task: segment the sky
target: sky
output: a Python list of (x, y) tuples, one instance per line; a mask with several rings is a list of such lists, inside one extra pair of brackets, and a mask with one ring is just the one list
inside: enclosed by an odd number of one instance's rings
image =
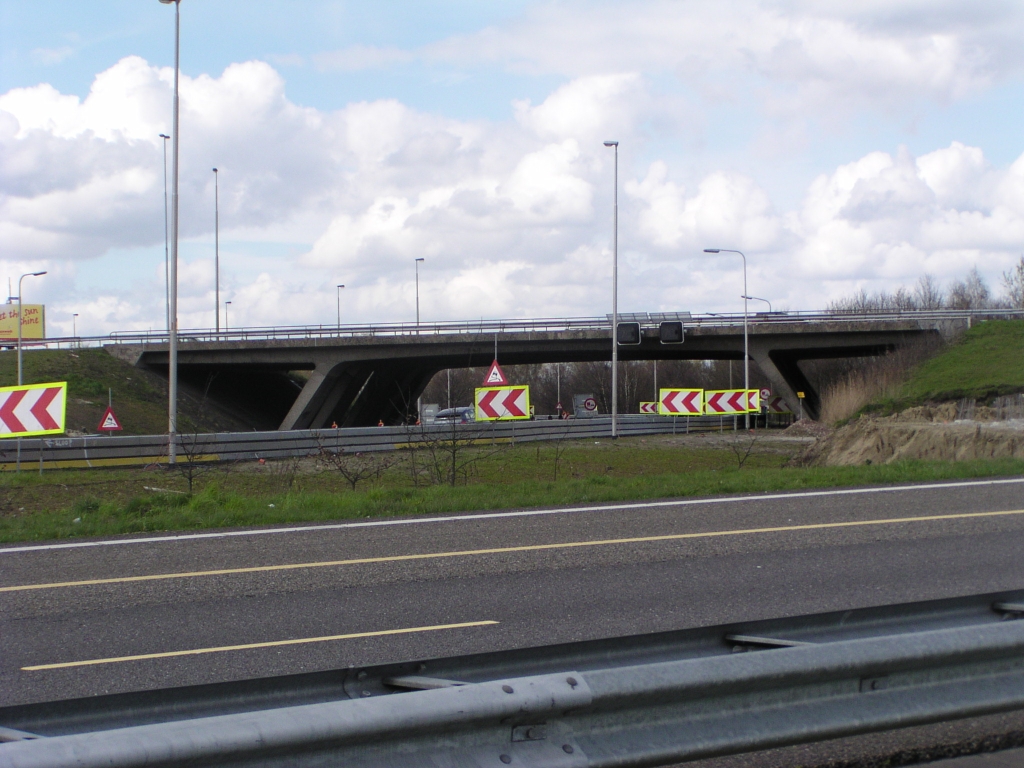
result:
[[(1001, 276), (1024, 254), (1024, 47), (1024, 5), (1005, 1), (865, 0), (858, 2), (656, 0), (631, 2), (387, 2), (181, 0), (181, 63), (179, 316), (182, 328), (232, 327), (337, 323), (347, 323), (414, 321), (417, 257), (422, 321), (605, 315), (610, 312), (615, 153), (602, 142), (619, 140), (619, 311), (741, 311), (742, 261), (734, 254), (705, 255), (703, 248), (738, 249), (747, 256), (748, 290), (780, 310), (814, 310), (858, 290), (892, 290), (927, 274), (945, 286), (975, 266), (997, 295)], [(0, 280), (46, 269), (47, 276), (25, 279), (24, 301), (46, 304), (49, 336), (165, 328), (164, 139), (171, 126), (175, 7), (152, 0), (96, 0), (90, 3), (0, 1)], [(214, 167), (218, 168), (221, 304), (214, 295)]]

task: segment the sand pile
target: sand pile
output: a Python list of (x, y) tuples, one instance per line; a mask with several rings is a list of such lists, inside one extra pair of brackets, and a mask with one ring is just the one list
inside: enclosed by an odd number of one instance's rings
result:
[(801, 464), (823, 466), (844, 466), (920, 459), (956, 461), (991, 458), (1024, 457), (1024, 421), (952, 421), (941, 418), (956, 412), (956, 404), (917, 408), (886, 418), (863, 417), (816, 441), (799, 460)]

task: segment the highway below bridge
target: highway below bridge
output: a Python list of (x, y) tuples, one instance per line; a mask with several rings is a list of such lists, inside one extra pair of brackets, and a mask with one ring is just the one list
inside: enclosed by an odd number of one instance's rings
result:
[[(368, 520), (330, 525), (40, 544), (0, 546), (0, 706), (481, 652), (1016, 589), (1024, 585), (1024, 478), (847, 489), (464, 515), (433, 519)], [(1024, 730), (1024, 716), (1014, 713), (699, 763), (708, 766), (815, 765)]]
[[(503, 365), (611, 360), (610, 323), (606, 318), (480, 321), (476, 323), (247, 329), (219, 333), (196, 331), (182, 332), (179, 350), (179, 381), (237, 415), (254, 429), (318, 429), (330, 426), (355, 427), (405, 423), (430, 379), (443, 369), (488, 366), (496, 352)], [(938, 311), (868, 315), (833, 313), (778, 313), (751, 315), (748, 330), (750, 359), (771, 382), (774, 390), (796, 411), (797, 392), (805, 392), (803, 413), (815, 419), (820, 411), (820, 397), (799, 366), (802, 360), (879, 355), (926, 337), (950, 338), (980, 318), (1021, 316), (1016, 311)], [(693, 316), (688, 313), (635, 314), (621, 315), (622, 321), (640, 324), (640, 344), (620, 346), (620, 360), (743, 360), (743, 316)], [(133, 364), (166, 375), (168, 362), (166, 334), (125, 334), (90, 341), (105, 344), (110, 352)], [(681, 322), (686, 336), (682, 343), (662, 343), (658, 332), (663, 322)]]

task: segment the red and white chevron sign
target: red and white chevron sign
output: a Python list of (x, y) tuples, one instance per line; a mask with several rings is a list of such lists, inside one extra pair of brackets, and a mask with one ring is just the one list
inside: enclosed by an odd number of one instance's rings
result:
[(657, 414), (658, 410), (658, 402), (639, 402), (639, 412), (642, 414)]
[(704, 394), (703, 389), (660, 389), (659, 394), (658, 411), (659, 415), (682, 416), (701, 415), (703, 410)]
[(31, 385), (0, 388), (0, 438), (63, 433), (65, 428), (66, 382)]
[(725, 414), (734, 414), (751, 412), (760, 410), (759, 390), (725, 390), (723, 391), (707, 391), (705, 401), (705, 413), (710, 415)]
[(479, 387), (475, 391), (476, 421), (530, 419), (529, 386), (524, 386)]
[(776, 413), (780, 414), (792, 412), (788, 405), (782, 397), (776, 396), (769, 401), (768, 406), (768, 411), (771, 413)]

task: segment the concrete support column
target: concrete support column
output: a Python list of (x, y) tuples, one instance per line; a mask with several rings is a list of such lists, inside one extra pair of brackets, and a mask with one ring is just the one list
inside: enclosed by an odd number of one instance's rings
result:
[(794, 413), (799, 413), (800, 407), (797, 392), (804, 392), (803, 411), (805, 417), (816, 420), (820, 417), (820, 396), (800, 369), (796, 360), (777, 351), (773, 353), (766, 344), (750, 339), (750, 356), (771, 382), (774, 392), (783, 398)]
[(319, 360), (306, 383), (280, 425), (279, 430), (307, 429), (313, 426), (316, 417), (333, 388), (344, 364), (335, 361)]

